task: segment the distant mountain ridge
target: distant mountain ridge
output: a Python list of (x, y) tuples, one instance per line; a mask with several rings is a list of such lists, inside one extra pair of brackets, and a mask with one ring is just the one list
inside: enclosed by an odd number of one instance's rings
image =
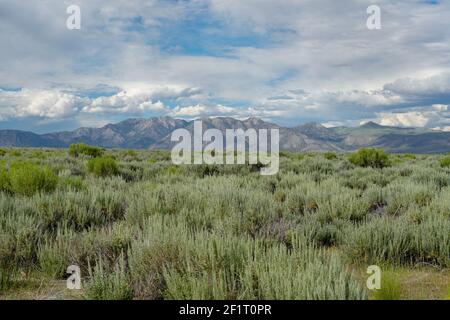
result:
[[(202, 118), (203, 130), (212, 128), (220, 130), (224, 133), (226, 129), (267, 129), (276, 128), (280, 130), (280, 150), (285, 151), (349, 151), (364, 147), (378, 147), (394, 153), (439, 153), (450, 152), (450, 132), (440, 132), (422, 128), (402, 128), (378, 125), (372, 121), (357, 127), (343, 127), (327, 128), (317, 123), (308, 123), (290, 128), (282, 127), (258, 118), (251, 118), (244, 120), (240, 120), (228, 117), (218, 117), (216, 118)], [(184, 128), (193, 133), (193, 122), (169, 117), (159, 117), (147, 119), (128, 119), (115, 124), (109, 124), (100, 128), (80, 128), (73, 131), (69, 131), (41, 134), (17, 130), (0, 130), (0, 146), (13, 147), (51, 147), (58, 148), (67, 147), (73, 143), (85, 143), (107, 148), (162, 149), (170, 149), (174, 144), (170, 139), (171, 134), (175, 129)]]

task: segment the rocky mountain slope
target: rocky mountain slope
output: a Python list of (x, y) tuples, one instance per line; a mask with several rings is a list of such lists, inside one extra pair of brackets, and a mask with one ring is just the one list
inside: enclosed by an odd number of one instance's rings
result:
[[(276, 128), (280, 130), (280, 150), (287, 151), (348, 151), (368, 146), (383, 148), (390, 152), (434, 153), (443, 152), (450, 152), (450, 132), (439, 132), (421, 128), (402, 128), (382, 126), (372, 122), (356, 127), (345, 127), (327, 128), (317, 123), (309, 123), (291, 128), (281, 127), (275, 124), (256, 118), (242, 120), (226, 117), (202, 118), (203, 130), (213, 128), (221, 130), (225, 135), (225, 129), (267, 129)], [(0, 146), (15, 147), (66, 147), (73, 143), (85, 143), (107, 148), (170, 149), (174, 144), (170, 139), (172, 133), (175, 129), (184, 128), (193, 134), (194, 122), (166, 117), (146, 119), (130, 119), (114, 124), (109, 124), (100, 128), (80, 128), (73, 131), (58, 132), (40, 135), (30, 132), (15, 130), (0, 130)]]

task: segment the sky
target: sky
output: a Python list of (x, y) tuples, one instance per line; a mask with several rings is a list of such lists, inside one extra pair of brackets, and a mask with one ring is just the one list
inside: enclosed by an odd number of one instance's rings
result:
[[(69, 0), (52, 0), (28, 1), (0, 0), (0, 129), (19, 129), (41, 133), (87, 127), (97, 127), (129, 118), (145, 118), (163, 116), (190, 119), (207, 116), (228, 116), (241, 119), (257, 117), (285, 126), (292, 126), (313, 121), (329, 126), (347, 125), (354, 126), (370, 120), (385, 125), (426, 127), (450, 132), (450, 1), (439, 0), (264, 0)], [(367, 8), (374, 4), (381, 8), (381, 29), (369, 30), (366, 24), (368, 17)], [(81, 29), (67, 29), (66, 22), (70, 15), (66, 10), (71, 5), (80, 6)]]

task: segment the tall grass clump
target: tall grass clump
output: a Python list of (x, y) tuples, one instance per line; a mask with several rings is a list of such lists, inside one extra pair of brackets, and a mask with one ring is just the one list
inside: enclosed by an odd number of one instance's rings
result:
[(0, 192), (7, 192), (11, 190), (9, 175), (7, 170), (0, 164)]
[(26, 214), (20, 210), (15, 211), (1, 212), (0, 219), (0, 264), (4, 269), (6, 265), (8, 270), (25, 270), (32, 269), (35, 265), (37, 244), (43, 235), (42, 231), (38, 227), (37, 218)]
[(62, 279), (66, 272), (67, 267), (74, 263), (71, 260), (71, 245), (75, 237), (74, 233), (69, 230), (64, 231), (59, 231), (55, 239), (49, 237), (39, 245), (37, 252), (37, 257), (40, 269), (45, 274), (53, 278)]
[(12, 269), (12, 268), (8, 266), (4, 263), (0, 262), (0, 295), (5, 292), (11, 288), (13, 284), (13, 280), (15, 273)]
[(109, 226), (93, 230), (87, 230), (82, 233), (76, 243), (72, 242), (74, 253), (71, 258), (78, 265), (79, 265), (83, 273), (89, 273), (91, 268), (96, 266), (96, 265), (100, 260), (105, 268), (109, 268), (120, 261), (121, 257), (128, 258), (126, 255), (131, 245), (133, 237), (136, 231), (134, 227), (118, 222), (109, 227)]
[[(16, 267), (14, 259), (14, 255), (11, 251), (12, 246), (11, 241), (12, 241), (11, 237), (4, 233), (0, 234), (0, 294), (7, 291), (11, 287), (13, 283), (13, 278), (15, 273)], [(5, 231), (0, 229), (3, 233)]]
[(424, 262), (431, 263), (444, 268), (450, 266), (450, 221), (442, 217), (435, 216), (428, 212), (429, 217), (425, 217), (423, 221), (418, 221), (415, 223), (406, 217), (402, 218), (395, 218), (385, 217), (377, 218), (353, 229), (348, 230), (349, 234), (345, 237), (345, 243), (343, 247), (344, 253), (349, 257), (352, 262), (357, 263), (400, 265), (405, 265), (409, 266)]
[(85, 294), (88, 299), (101, 300), (129, 300), (133, 299), (133, 292), (130, 284), (129, 277), (127, 273), (125, 260), (122, 255), (112, 268), (109, 268), (101, 258), (97, 262), (94, 268), (90, 270), (89, 274), (90, 278), (86, 289)]
[(420, 207), (425, 207), (430, 204), (438, 192), (436, 186), (431, 184), (426, 184), (412, 183), (408, 181), (397, 180), (383, 189), (383, 198), (386, 203), (386, 212), (391, 215), (399, 215), (405, 212), (407, 209), (415, 206)]
[(70, 190), (80, 191), (88, 189), (84, 182), (84, 180), (80, 177), (75, 176), (75, 177), (70, 176), (68, 177), (63, 177), (60, 181), (60, 185), (63, 189)]
[(139, 239), (132, 244), (128, 254), (131, 282), (133, 286), (135, 297), (142, 299), (163, 299), (166, 288), (166, 283), (163, 275), (166, 267), (173, 266), (177, 269), (180, 262), (180, 253), (188, 238), (187, 229), (184, 225), (176, 222), (172, 219), (164, 219), (160, 216), (149, 218), (146, 222), (145, 220)]
[(383, 168), (389, 166), (389, 156), (382, 149), (370, 148), (363, 148), (350, 155), (348, 159), (352, 164), (363, 167)]
[(321, 251), (306, 245), (303, 240), (299, 243), (294, 240), (292, 250), (277, 245), (266, 247), (260, 242), (236, 238), (223, 238), (206, 235), (196, 240), (197, 245), (189, 244), (188, 255), (182, 260), (182, 264), (178, 269), (167, 268), (165, 272), (165, 279), (167, 286), (165, 297), (171, 299), (304, 299), (312, 300), (321, 299), (366, 299), (367, 295), (365, 290), (352, 276), (336, 256), (329, 256)]

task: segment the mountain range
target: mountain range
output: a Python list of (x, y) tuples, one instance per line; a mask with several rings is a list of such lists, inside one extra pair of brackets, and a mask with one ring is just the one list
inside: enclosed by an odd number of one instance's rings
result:
[[(256, 118), (241, 120), (228, 117), (218, 117), (216, 118), (202, 118), (203, 124), (203, 130), (214, 128), (223, 132), (227, 129), (267, 129), (276, 128), (280, 130), (280, 150), (285, 151), (349, 151), (364, 147), (378, 147), (394, 153), (437, 153), (450, 152), (450, 132), (435, 131), (424, 128), (403, 128), (379, 125), (373, 122), (369, 122), (357, 127), (340, 127), (328, 128), (316, 123), (309, 123), (293, 127), (284, 127)], [(109, 124), (100, 128), (80, 128), (73, 131), (69, 131), (41, 134), (17, 130), (0, 130), (0, 146), (13, 147), (49, 147), (60, 148), (67, 147), (73, 143), (84, 143), (101, 147), (113, 148), (156, 149), (170, 149), (174, 144), (170, 139), (172, 131), (179, 128), (184, 128), (193, 133), (193, 122), (169, 117), (160, 117), (147, 119), (128, 119), (115, 124)]]

